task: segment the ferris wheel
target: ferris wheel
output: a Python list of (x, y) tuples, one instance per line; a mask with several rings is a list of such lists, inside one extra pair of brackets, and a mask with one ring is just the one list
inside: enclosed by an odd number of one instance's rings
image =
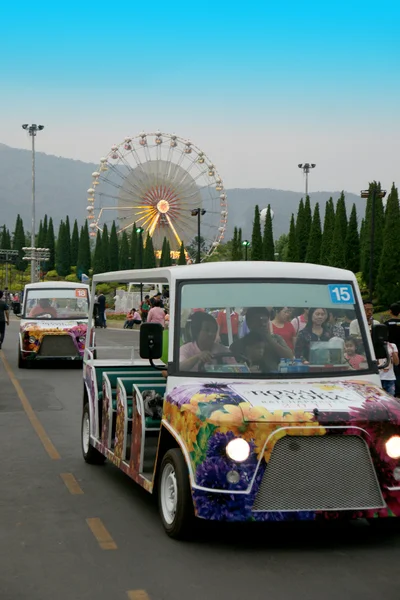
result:
[(157, 132), (153, 133), (141, 133), (134, 137), (126, 137), (122, 143), (112, 146), (106, 157), (100, 159), (99, 169), (92, 174), (92, 185), (88, 190), (88, 213), (90, 236), (95, 237), (98, 230), (102, 231), (104, 223), (117, 220), (119, 233), (130, 230), (134, 224), (144, 230), (144, 240), (150, 233), (156, 253), (160, 253), (165, 238), (169, 241), (172, 257), (177, 258), (182, 243), (190, 256), (196, 253), (198, 241), (199, 211), (201, 216), (200, 240), (203, 260), (212, 253), (224, 239), (228, 214), (227, 199), (222, 180), (215, 166), (204, 152), (190, 141), (173, 134)]

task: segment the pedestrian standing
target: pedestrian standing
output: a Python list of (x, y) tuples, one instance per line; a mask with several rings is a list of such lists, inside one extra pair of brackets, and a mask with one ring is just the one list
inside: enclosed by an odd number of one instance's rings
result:
[[(400, 348), (400, 303), (395, 303), (390, 306), (389, 312), (390, 318), (384, 323), (388, 328), (388, 341), (393, 344)], [(396, 378), (396, 396), (399, 397), (400, 395), (400, 365), (394, 365), (394, 371)]]
[(158, 323), (162, 325), (162, 327), (165, 327), (165, 317), (166, 315), (164, 310), (160, 305), (160, 301), (155, 299), (154, 304), (154, 305), (150, 310), (148, 314), (147, 321), (147, 323)]
[(105, 309), (106, 311), (106, 300), (105, 296), (101, 291), (98, 297), (98, 302), (99, 320), (100, 328), (106, 328)]
[(3, 291), (0, 291), (0, 349), (2, 348), (2, 344), (4, 340), (6, 324), (9, 325), (9, 307), (7, 303), (3, 299)]
[[(393, 366), (399, 365), (399, 361), (398, 350), (396, 345), (389, 342), (387, 344), (387, 352), (389, 359), (388, 365), (385, 369), (380, 369), (380, 374), (381, 382), (382, 386), (385, 391), (395, 397), (396, 377)], [(382, 363), (386, 362), (385, 359), (382, 359), (378, 362)]]

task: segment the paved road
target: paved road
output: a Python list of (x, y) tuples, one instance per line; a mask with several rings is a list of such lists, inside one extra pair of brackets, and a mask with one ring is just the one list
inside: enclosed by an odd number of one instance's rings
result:
[[(80, 370), (53, 368), (18, 371), (16, 364), (17, 322), (13, 322), (8, 330), (0, 362), (0, 440), (2, 455), (0, 466), (0, 553), (1, 559), (0, 600), (124, 600), (189, 600), (321, 600), (400, 600), (400, 537), (393, 535), (384, 537), (373, 532), (365, 523), (319, 526), (220, 526), (205, 524), (196, 540), (186, 544), (172, 541), (163, 532), (156, 507), (150, 497), (111, 465), (96, 467), (86, 465), (81, 457), (80, 442), (81, 399), (83, 387)], [(112, 344), (137, 340), (137, 332), (98, 331), (98, 342)], [(13, 384), (5, 368), (8, 364), (16, 377)]]

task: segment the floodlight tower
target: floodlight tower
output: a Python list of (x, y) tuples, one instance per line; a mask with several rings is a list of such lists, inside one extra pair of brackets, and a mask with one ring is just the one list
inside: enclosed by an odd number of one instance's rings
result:
[(317, 164), (313, 163), (300, 163), (302, 164), (298, 164), (298, 166), (303, 172), (305, 176), (305, 195), (307, 198), (308, 194), (308, 176), (310, 172), (310, 170), (315, 168)]

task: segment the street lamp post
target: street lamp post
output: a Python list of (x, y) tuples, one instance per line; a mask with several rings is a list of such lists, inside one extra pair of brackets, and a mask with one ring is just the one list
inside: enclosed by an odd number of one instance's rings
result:
[(245, 249), (245, 261), (249, 260), (248, 259), (248, 247), (250, 246), (250, 242), (247, 240), (243, 240), (242, 243), (242, 245)]
[(28, 255), (23, 257), (23, 261), (31, 261), (31, 265), (34, 264), (37, 268), (37, 273), (35, 271), (35, 280), (38, 273), (38, 278), (40, 281), (41, 263), (50, 260), (50, 248), (23, 247), (22, 250), (29, 253)]
[[(373, 278), (374, 256), (374, 249), (375, 227), (375, 213), (376, 197), (383, 198), (386, 196), (386, 190), (379, 190), (373, 185), (371, 192), (371, 219), (370, 242), (370, 253), (369, 276), (369, 299), (371, 303), (373, 299), (373, 289), (374, 285)], [(369, 199), (370, 194), (370, 190), (361, 190), (361, 198)]]
[(311, 163), (302, 163), (298, 164), (298, 166), (302, 170), (305, 175), (305, 195), (307, 198), (308, 194), (308, 176), (310, 172), (310, 170), (315, 168), (317, 164)]
[[(31, 245), (33, 249), (35, 246), (35, 179), (35, 138), (38, 131), (42, 131), (45, 127), (42, 125), (30, 124), (23, 124), (22, 128), (27, 131), (29, 135), (32, 139), (32, 212), (31, 235)], [(36, 263), (34, 255), (31, 262), (31, 281), (33, 284), (36, 280)]]
[(206, 214), (206, 210), (201, 208), (196, 208), (191, 211), (191, 216), (197, 216), (198, 220), (198, 225), (197, 246), (197, 258), (196, 263), (200, 263), (201, 261), (201, 216), (203, 216)]
[[(136, 228), (136, 230), (138, 237), (138, 242), (137, 247), (139, 255), (139, 268), (142, 269), (143, 267), (143, 239), (142, 235), (144, 231), (144, 229), (140, 227)], [(140, 287), (140, 292), (141, 304), (143, 300), (143, 285), (141, 282)]]

